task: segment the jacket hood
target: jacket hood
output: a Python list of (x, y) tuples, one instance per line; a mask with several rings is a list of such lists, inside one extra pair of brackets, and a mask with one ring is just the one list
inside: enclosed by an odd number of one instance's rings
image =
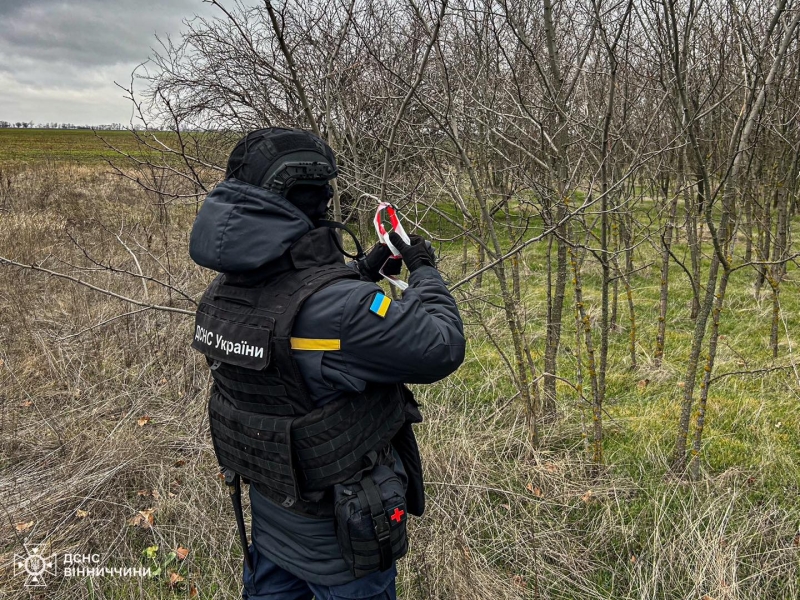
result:
[(189, 253), (194, 262), (203, 267), (226, 273), (238, 273), (255, 269), (283, 255), (293, 243), (314, 228), (314, 224), (303, 212), (282, 196), (268, 190), (230, 178), (221, 182), (207, 196), (196, 218), (190, 237)]

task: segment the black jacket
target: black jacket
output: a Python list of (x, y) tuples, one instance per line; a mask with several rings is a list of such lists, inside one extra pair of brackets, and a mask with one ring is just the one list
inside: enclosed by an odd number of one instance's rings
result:
[[(456, 304), (436, 269), (422, 266), (410, 276), (408, 288), (401, 299), (389, 302), (385, 311), (375, 311), (376, 298), (384, 292), (377, 284), (356, 280), (341, 281), (319, 291), (306, 301), (295, 322), (293, 336), (301, 341), (293, 353), (313, 399), (320, 407), (345, 393), (363, 391), (368, 383), (432, 383), (452, 373), (463, 362), (465, 347), (462, 322)], [(195, 262), (221, 272), (239, 274), (243, 281), (257, 276), (257, 267), (282, 255), (290, 245), (313, 227), (312, 221), (280, 195), (229, 178), (210, 193), (198, 215), (191, 237), (190, 252)], [(251, 489), (253, 541), (259, 551), (275, 563), (302, 578), (323, 585), (338, 585), (350, 581), (352, 577), (339, 552), (332, 520), (306, 517), (287, 511)]]

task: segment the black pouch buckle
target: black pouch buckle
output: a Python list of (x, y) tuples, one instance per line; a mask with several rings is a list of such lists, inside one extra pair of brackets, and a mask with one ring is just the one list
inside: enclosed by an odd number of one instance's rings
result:
[[(375, 532), (383, 554), (383, 545), (389, 540), (390, 534), (390, 529), (388, 520), (385, 513), (379, 489), (368, 475), (361, 480), (362, 486), (374, 527)], [(391, 554), (391, 548), (389, 544), (389, 554)]]

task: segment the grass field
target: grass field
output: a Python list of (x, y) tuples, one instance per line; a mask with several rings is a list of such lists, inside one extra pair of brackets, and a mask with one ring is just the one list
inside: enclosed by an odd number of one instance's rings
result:
[(21, 164), (35, 164), (47, 161), (62, 162), (87, 165), (100, 163), (120, 156), (108, 144), (135, 156), (143, 155), (133, 134), (128, 131), (104, 131), (44, 129), (0, 129), (0, 165), (17, 166)]
[[(688, 317), (690, 292), (680, 268), (673, 268), (665, 363), (657, 370), (651, 364), (658, 306), (658, 262), (632, 275), (639, 327), (639, 369), (627, 370), (628, 333), (621, 300), (620, 327), (612, 332), (606, 422), (606, 467), (598, 474), (588, 464), (581, 427), (589, 412), (567, 385), (560, 387), (560, 420), (544, 425), (542, 449), (533, 452), (505, 368), (479, 322), (494, 332), (504, 331), (502, 312), (475, 300), (463, 304), (469, 344), (465, 366), (443, 383), (415, 387), (427, 420), (418, 428), (429, 498), (427, 514), (412, 523), (412, 550), (400, 567), (399, 588), (403, 599), (551, 598), (556, 599), (641, 598), (715, 600), (800, 598), (800, 388), (795, 371), (722, 378), (711, 389), (701, 482), (689, 483), (669, 477), (667, 465), (676, 430), (684, 365), (693, 323)], [(209, 380), (205, 363), (188, 346), (191, 317), (147, 310), (53, 276), (0, 264), (0, 507), (0, 598), (145, 598), (237, 598), (240, 557), (234, 523), (208, 438), (205, 402)], [(189, 310), (193, 307), (174, 287), (197, 299), (212, 275), (191, 262), (186, 251), (195, 205), (171, 205), (168, 216), (140, 188), (104, 173), (81, 155), (76, 163), (34, 165), (13, 174), (0, 190), (0, 256), (79, 277), (120, 294)], [(724, 313), (716, 373), (769, 367), (769, 297), (754, 297), (751, 272), (742, 269), (732, 279)], [(103, 566), (161, 568), (154, 578), (53, 577), (40, 595), (26, 590), (11, 564), (28, 539), (56, 553), (99, 554)], [(544, 339), (544, 246), (532, 246), (521, 263), (527, 327), (539, 363)], [(780, 362), (794, 363), (800, 318), (797, 269), (791, 269), (783, 288)], [(559, 375), (573, 380), (575, 371), (572, 291), (569, 286)], [(600, 274), (587, 266), (583, 282), (590, 316), (596, 321)], [(443, 270), (455, 279), (461, 268), (459, 248), (443, 246)], [(652, 248), (642, 245), (634, 257), (638, 267), (656, 261)], [(169, 286), (125, 276), (140, 268)], [(183, 562), (169, 554), (180, 546), (190, 550)], [(88, 258), (114, 265), (116, 272), (93, 265)], [(84, 139), (86, 156), (101, 150)], [(482, 294), (493, 292), (489, 276)]]

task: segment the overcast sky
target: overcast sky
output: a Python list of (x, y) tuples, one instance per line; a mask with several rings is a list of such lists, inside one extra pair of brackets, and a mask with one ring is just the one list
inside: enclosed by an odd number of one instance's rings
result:
[(113, 81), (128, 85), (133, 68), (147, 58), (157, 43), (155, 35), (176, 35), (183, 29), (182, 20), (198, 15), (216, 15), (213, 7), (196, 0), (0, 0), (0, 120), (71, 123), (96, 125), (115, 122), (128, 123), (131, 117), (131, 107)]

